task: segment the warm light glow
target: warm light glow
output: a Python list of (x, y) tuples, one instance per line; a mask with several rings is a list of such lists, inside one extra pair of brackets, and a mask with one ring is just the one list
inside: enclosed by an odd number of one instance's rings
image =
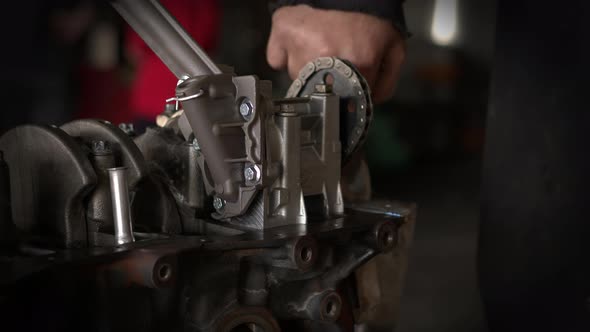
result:
[(434, 43), (443, 46), (447, 46), (453, 43), (456, 37), (458, 27), (458, 0), (435, 0), (431, 30), (431, 36)]

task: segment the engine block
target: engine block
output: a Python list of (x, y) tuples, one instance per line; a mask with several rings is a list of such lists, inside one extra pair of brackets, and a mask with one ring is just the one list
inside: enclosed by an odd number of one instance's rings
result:
[(367, 83), (350, 63), (334, 57), (319, 58), (305, 66), (284, 99), (272, 99), (272, 84), (253, 76), (236, 76), (231, 69), (215, 65), (156, 1), (119, 0), (112, 3), (180, 79), (175, 92), (155, 125), (138, 136), (127, 126), (116, 126), (103, 120), (76, 120), (61, 126), (25, 125), (9, 130), (0, 139), (0, 308), (8, 324), (26, 330), (75, 331), (354, 331), (387, 330), (393, 328), (405, 266), (406, 252), (413, 234), (415, 205), (388, 201), (348, 202), (342, 194), (341, 169), (362, 143), (371, 119), (372, 107)]

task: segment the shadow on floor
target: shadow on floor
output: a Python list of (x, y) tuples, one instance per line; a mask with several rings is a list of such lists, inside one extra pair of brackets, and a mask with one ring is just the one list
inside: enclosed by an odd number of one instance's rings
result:
[[(413, 168), (411, 172), (375, 184), (376, 197), (385, 197), (418, 203), (418, 213), (413, 246), (410, 252), (408, 272), (402, 297), (399, 324), (395, 332), (444, 331), (461, 332), (486, 330), (476, 279), (476, 250), (479, 213), (478, 207), (480, 162), (477, 159), (442, 163), (430, 163), (426, 166)], [(373, 179), (383, 179), (378, 172), (373, 172)]]

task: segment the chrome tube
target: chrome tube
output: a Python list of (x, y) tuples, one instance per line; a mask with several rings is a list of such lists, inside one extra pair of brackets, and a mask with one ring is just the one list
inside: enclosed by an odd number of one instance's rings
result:
[(217, 66), (171, 15), (157, 0), (115, 0), (110, 3), (127, 22), (175, 75), (179, 79), (203, 75), (220, 74), (221, 70)]
[(134, 242), (130, 210), (129, 194), (127, 180), (127, 167), (108, 168), (113, 213), (114, 227), (116, 243), (118, 245)]

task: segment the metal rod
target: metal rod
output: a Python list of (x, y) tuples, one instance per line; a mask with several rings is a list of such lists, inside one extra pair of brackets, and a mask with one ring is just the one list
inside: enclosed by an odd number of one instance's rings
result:
[(127, 167), (108, 168), (112, 203), (115, 235), (117, 245), (134, 242), (130, 211), (129, 194), (127, 180)]
[(113, 6), (120, 14), (175, 75), (179, 79), (203, 75), (220, 74), (221, 70), (216, 65), (191, 37), (157, 0), (115, 0), (111, 2)]

